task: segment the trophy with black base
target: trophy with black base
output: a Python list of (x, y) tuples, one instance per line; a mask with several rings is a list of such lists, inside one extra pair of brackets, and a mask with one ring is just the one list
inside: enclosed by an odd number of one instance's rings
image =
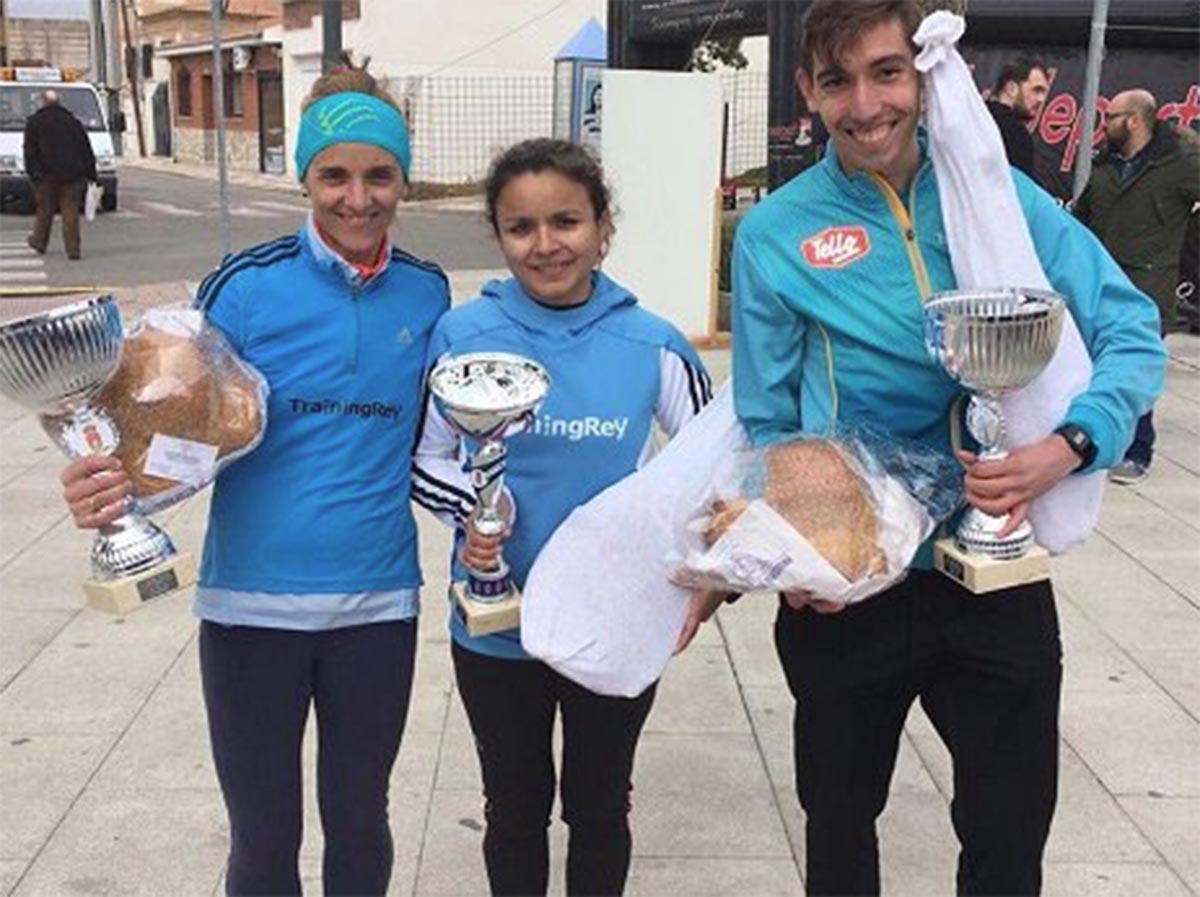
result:
[[(951, 291), (933, 296), (925, 307), (925, 343), (932, 357), (958, 382), (973, 393), (967, 412), (967, 427), (980, 446), (978, 460), (999, 460), (1008, 455), (1002, 447), (1006, 424), (999, 397), (1027, 386), (1042, 372), (1056, 352), (1066, 305), (1060, 296), (1046, 291), (1007, 288)], [(1008, 523), (1008, 514), (998, 518), (971, 506), (964, 515), (953, 538), (940, 539), (935, 546), (935, 564), (939, 570), (979, 594), (1049, 578), (1049, 554), (1034, 541), (1033, 529), (1026, 520), (1004, 538), (999, 535)]]
[[(537, 409), (550, 388), (550, 377), (541, 365), (525, 357), (509, 353), (489, 352), (447, 357), (436, 365), (430, 376), (430, 388), (441, 414), (462, 435), (478, 441), (479, 445), (469, 458), (468, 467), (479, 510), (467, 524), (483, 535), (494, 536), (503, 532), (508, 524), (499, 506), (507, 452), (505, 439), (526, 430), (532, 423)], [(454, 582), (451, 587), (472, 636), (479, 636), (514, 628), (520, 623), (519, 594), (511, 579), (509, 568), (501, 558), (496, 567), (486, 570), (469, 569), (467, 582)]]

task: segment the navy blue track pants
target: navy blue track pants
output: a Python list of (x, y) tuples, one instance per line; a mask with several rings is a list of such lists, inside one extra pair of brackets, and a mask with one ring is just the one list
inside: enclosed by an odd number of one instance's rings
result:
[(388, 779), (398, 751), (409, 705), (416, 645), (416, 623), (412, 619), (315, 632), (305, 632), (201, 623), (200, 664), (214, 762), (230, 820), (230, 848), (225, 889), (229, 895), (300, 895), (298, 864), (303, 822), (301, 746), (310, 707), (315, 710), (317, 729), (317, 792), (325, 846), (322, 871), (326, 895), (368, 895), (385, 893), (392, 869), (393, 845), (388, 822)]

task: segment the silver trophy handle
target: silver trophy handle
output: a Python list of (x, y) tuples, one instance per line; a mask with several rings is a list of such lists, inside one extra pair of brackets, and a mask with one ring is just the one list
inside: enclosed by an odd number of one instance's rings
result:
[(498, 507), (503, 488), (507, 449), (503, 440), (493, 439), (484, 442), (470, 460), (472, 486), (476, 495), (478, 511), (473, 523), (476, 530), (483, 536), (498, 536), (505, 530), (508, 523)]
[[(137, 574), (177, 555), (178, 551), (167, 534), (138, 511), (136, 499), (130, 498), (127, 502), (127, 511), (114, 521), (99, 528), (90, 550), (92, 574), (98, 582), (110, 581)], [(43, 428), (69, 459), (74, 460), (91, 455), (111, 455), (121, 442), (118, 426), (103, 410), (87, 405), (74, 408), (65, 416), (39, 415)]]
[(1001, 446), (1004, 440), (1007, 428), (1001, 404), (997, 397), (984, 394), (973, 394), (968, 405), (966, 420), (969, 431), (979, 444), (981, 449), (978, 456), (982, 460), (997, 460), (1007, 457), (1008, 453)]

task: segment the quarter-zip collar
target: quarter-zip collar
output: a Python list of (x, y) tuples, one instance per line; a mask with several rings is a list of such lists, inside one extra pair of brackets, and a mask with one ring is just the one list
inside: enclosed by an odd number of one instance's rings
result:
[(826, 156), (821, 163), (837, 188), (857, 202), (876, 203), (882, 201), (887, 207), (899, 230), (922, 302), (926, 301), (933, 294), (933, 287), (920, 249), (916, 227), (916, 205), (920, 182), (933, 168), (927, 149), (927, 135), (922, 127), (916, 132), (920, 150), (918, 168), (906, 190), (907, 205), (902, 197), (881, 173), (857, 171), (848, 175), (842, 168), (836, 156), (836, 146), (830, 141)]
[(304, 233), (314, 260), (318, 267), (340, 276), (353, 291), (355, 296), (365, 287), (385, 271), (390, 263), (392, 246), (390, 239), (387, 235), (380, 249), (378, 264), (367, 272), (347, 260), (325, 242), (318, 229), (311, 213), (309, 213)]
[[(861, 170), (846, 174), (837, 156), (836, 143), (831, 139), (827, 142), (825, 155), (819, 164), (825, 171), (826, 175), (840, 191), (847, 193), (856, 199), (876, 199), (879, 195), (877, 180), (883, 176)], [(928, 152), (928, 139), (924, 127), (919, 127), (916, 136), (919, 146), (919, 164), (912, 180), (905, 192), (911, 194), (916, 188), (919, 181), (931, 167)]]

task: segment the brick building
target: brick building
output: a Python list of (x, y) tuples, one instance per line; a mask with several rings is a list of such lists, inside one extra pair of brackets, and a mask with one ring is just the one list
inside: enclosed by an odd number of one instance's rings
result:
[[(136, 82), (147, 139), (147, 152), (190, 161), (216, 162), (215, 111), (211, 96), (211, 54), (212, 16), (210, 0), (127, 0), (129, 39), (126, 49), (126, 84), (123, 93), (124, 108), (133, 130), (132, 85)], [(281, 0), (228, 0), (220, 20), (226, 81), (227, 157), (231, 167), (268, 171), (265, 151), (258, 145), (263, 139), (262, 111), (266, 109), (267, 127), (282, 141), (282, 122), (274, 124), (274, 96), (280, 93), (277, 45), (262, 36), (281, 21)], [(187, 88), (185, 95), (178, 94), (181, 81)], [(178, 114), (181, 103), (187, 114)]]
[(223, 97), (215, 98), (211, 43), (164, 46), (157, 51), (170, 65), (172, 156), (181, 161), (214, 163), (217, 157), (216, 117), (218, 100), (222, 103), (226, 127), (226, 160), (231, 169), (283, 173), (284, 127), (282, 77), (279, 43), (255, 34), (230, 39), (222, 48)]

